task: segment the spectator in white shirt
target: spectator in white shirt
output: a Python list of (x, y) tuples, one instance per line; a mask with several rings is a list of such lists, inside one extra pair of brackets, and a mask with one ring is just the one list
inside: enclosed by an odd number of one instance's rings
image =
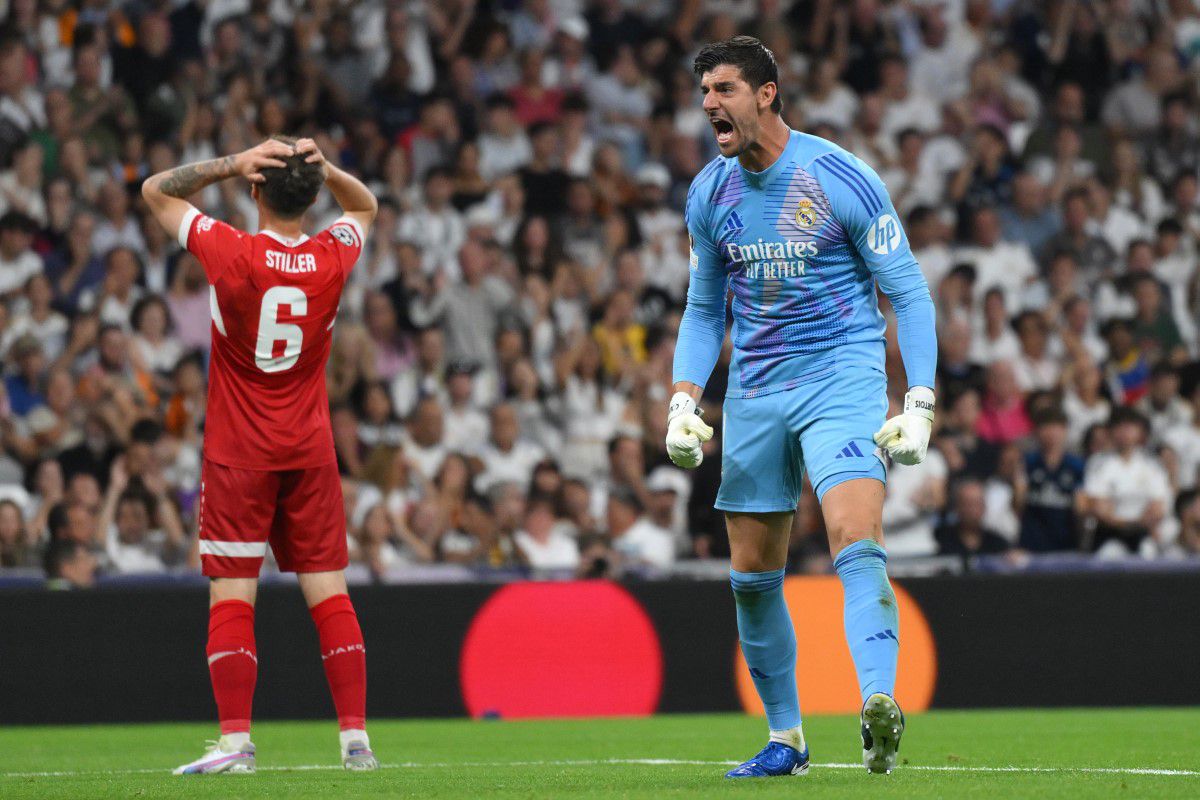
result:
[(83, 310), (98, 313), (101, 323), (119, 327), (128, 332), (133, 309), (145, 292), (137, 282), (141, 267), (137, 254), (130, 247), (118, 246), (106, 252), (105, 260), (106, 274), (102, 284), (81, 293), (78, 306)]
[(420, 330), (415, 337), (416, 362), (409, 368), (400, 370), (392, 381), (390, 389), (393, 405), (399, 417), (408, 418), (419, 401), (426, 397), (433, 397), (443, 401), (448, 399), (443, 376), (445, 365), (445, 337), (440, 327), (433, 326)]
[(609, 491), (607, 506), (607, 521), (612, 548), (621, 555), (626, 566), (648, 566), (662, 569), (671, 566), (675, 559), (675, 546), (672, 534), (643, 516), (643, 504), (632, 490), (621, 487)]
[(898, 153), (895, 165), (881, 172), (880, 176), (900, 213), (905, 214), (920, 206), (935, 206), (940, 202), (944, 184), (940, 170), (924, 156), (924, 135), (920, 130), (910, 127), (902, 130), (895, 136)]
[(1060, 378), (1061, 368), (1058, 362), (1050, 356), (1049, 337), (1046, 321), (1041, 314), (1035, 311), (1024, 311), (1014, 320), (1013, 327), (1016, 332), (1020, 345), (1020, 350), (1016, 358), (1012, 360), (1015, 378), (1022, 392), (1049, 390), (1056, 387)]
[(442, 274), (447, 278), (457, 279), (459, 272), (457, 258), (459, 250), (466, 238), (466, 226), (461, 214), (450, 202), (454, 187), (451, 174), (448, 169), (439, 166), (429, 169), (424, 180), (424, 203), (402, 217), (397, 230), (397, 239), (414, 244), (422, 254), (422, 265), (426, 275)]
[(1175, 504), (1175, 513), (1178, 523), (1178, 535), (1174, 542), (1166, 549), (1165, 556), (1172, 558), (1200, 558), (1200, 490), (1191, 489), (1180, 494)]
[(37, 224), (27, 215), (14, 211), (9, 211), (0, 217), (0, 297), (11, 295), (24, 288), (29, 278), (43, 270), (43, 261), (31, 248)]
[(966, 95), (969, 67), (979, 51), (979, 43), (963, 28), (952, 29), (943, 16), (944, 12), (941, 6), (929, 6), (920, 18), (921, 48), (911, 60), (911, 75), (910, 84), (913, 89), (926, 95), (939, 104), (956, 100)]
[(114, 180), (110, 180), (100, 188), (98, 200), (101, 216), (92, 236), (92, 249), (95, 254), (102, 256), (119, 247), (129, 248), (139, 255), (146, 253), (145, 242), (136, 216), (131, 213), (129, 195), (124, 186)]
[(1037, 267), (1027, 244), (1019, 241), (1004, 241), (1001, 237), (1000, 219), (996, 210), (986, 206), (974, 210), (971, 217), (971, 244), (958, 250), (956, 260), (973, 264), (976, 270), (975, 292), (976, 300), (981, 300), (986, 292), (995, 287), (1002, 288), (1006, 308), (1010, 314), (1019, 308), (1021, 298), (1027, 284), (1037, 277)]
[(1008, 321), (1003, 289), (994, 286), (984, 294), (982, 324), (973, 339), (970, 360), (976, 363), (986, 366), (998, 361), (1013, 361), (1020, 355), (1020, 344)]
[(1096, 425), (1104, 424), (1111, 415), (1111, 404), (1102, 394), (1103, 374), (1095, 362), (1086, 358), (1079, 358), (1066, 368), (1064, 379), (1063, 409), (1067, 417), (1068, 447), (1077, 450), (1082, 449), (1087, 432)]
[(1149, 423), (1138, 411), (1126, 407), (1114, 409), (1110, 424), (1114, 452), (1094, 456), (1088, 463), (1084, 485), (1087, 512), (1095, 522), (1093, 548), (1104, 555), (1139, 554), (1153, 554), (1159, 543), (1160, 529), (1172, 499), (1168, 476), (1159, 462), (1143, 448), (1149, 431)]
[(515, 408), (509, 403), (500, 403), (492, 409), (490, 417), (490, 438), (478, 455), (485, 470), (476, 478), (475, 485), (478, 491), (485, 492), (494, 484), (511, 482), (523, 487), (528, 487), (535, 466), (546, 456), (540, 447), (521, 438), (519, 417)]
[(141, 297), (131, 311), (131, 320), (134, 332), (132, 339), (134, 361), (144, 370), (163, 376), (169, 376), (184, 353), (183, 346), (173, 334), (173, 327), (168, 306), (162, 298), (156, 295)]
[(1176, 478), (1177, 485), (1181, 487), (1200, 487), (1200, 382), (1193, 388), (1192, 399), (1192, 416), (1189, 424), (1176, 426), (1167, 430), (1163, 437), (1167, 445), (1175, 452), (1178, 463)]
[(42, 226), (47, 225), (47, 210), (44, 196), (42, 169), (44, 157), (43, 147), (34, 142), (29, 142), (14, 154), (12, 169), (0, 174), (0, 214), (11, 209), (26, 214)]
[(800, 104), (805, 120), (810, 127), (822, 123), (843, 131), (850, 127), (858, 110), (859, 101), (856, 94), (839, 81), (840, 65), (835, 58), (825, 58), (814, 63), (811, 69), (810, 87)]
[(580, 558), (577, 541), (565, 532), (564, 527), (557, 522), (551, 502), (546, 499), (534, 499), (529, 502), (525, 515), (523, 528), (514, 534), (514, 543), (528, 565), (534, 571), (574, 570), (579, 566)]
[(1138, 402), (1136, 407), (1147, 418), (1150, 428), (1150, 441), (1154, 446), (1166, 444), (1178, 449), (1167, 437), (1168, 430), (1188, 427), (1192, 424), (1193, 408), (1180, 394), (1180, 377), (1178, 371), (1168, 363), (1160, 362), (1152, 368), (1148, 392)]
[(886, 103), (883, 124), (884, 131), (889, 135), (895, 136), (905, 129), (913, 129), (925, 133), (935, 131), (940, 123), (939, 116), (932, 113), (933, 101), (922, 93), (913, 91), (910, 86), (908, 65), (900, 55), (891, 54), (883, 57), (879, 63), (880, 87), (879, 91)]
[(489, 426), (488, 418), (474, 402), (476, 393), (474, 383), (475, 365), (464, 362), (453, 362), (446, 369), (446, 391), (448, 403), (444, 412), (446, 427), (445, 441), (450, 450), (468, 455), (475, 455), (488, 436)]
[[(186, 539), (180, 520), (165, 493), (152, 494), (143, 480), (131, 481), (122, 462), (114, 463), (104, 504), (100, 517), (100, 530), (106, 538), (106, 552), (109, 569), (119, 574), (162, 573), (182, 552)], [(156, 516), (159, 527), (155, 528)]]
[(926, 556), (936, 554), (938, 547), (934, 534), (938, 510), (945, 506), (948, 469), (945, 459), (937, 449), (931, 448), (922, 463), (910, 466), (894, 463), (888, 473), (887, 491), (883, 509), (883, 523), (888, 535), (888, 553), (897, 556)]
[(514, 101), (505, 95), (497, 95), (488, 100), (485, 121), (485, 131), (478, 136), (479, 160), (482, 177), (490, 181), (502, 175), (513, 173), (530, 160), (532, 153), (530, 142), (523, 127), (516, 116)]
[(34, 337), (41, 343), (43, 351), (48, 360), (53, 361), (63, 352), (69, 327), (67, 318), (52, 308), (53, 288), (48, 278), (40, 272), (32, 276), (26, 283), (24, 296), (28, 309), (16, 315), (0, 337), (0, 356), (4, 355), (15, 341), (28, 334)]
[(444, 459), (450, 451), (444, 441), (444, 418), (442, 404), (436, 397), (426, 397), (419, 401), (409, 421), (403, 440), (402, 447), (409, 458), (409, 462), (425, 480), (432, 481), (440, 468)]
[(689, 476), (675, 467), (665, 465), (654, 468), (646, 478), (645, 485), (648, 501), (646, 512), (649, 520), (674, 536), (677, 552), (685, 556), (692, 548), (688, 529), (687, 506), (691, 491), (691, 480)]

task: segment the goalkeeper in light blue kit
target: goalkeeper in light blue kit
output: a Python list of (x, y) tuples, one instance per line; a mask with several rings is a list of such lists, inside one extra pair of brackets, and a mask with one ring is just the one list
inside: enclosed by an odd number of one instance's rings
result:
[[(693, 65), (721, 154), (696, 176), (689, 191), (685, 216), (692, 243), (687, 307), (678, 334), (666, 445), (671, 459), (681, 467), (697, 467), (712, 430), (699, 416), (696, 405), (720, 353), (725, 332), (727, 294), (732, 292), (733, 354), (723, 414), (722, 480), (715, 506), (725, 512), (731, 549), (731, 574), (741, 646), (768, 719), (771, 739), (761, 752), (726, 775), (732, 778), (802, 774), (809, 766), (796, 688), (796, 640), (782, 588), (789, 536), (805, 470), (820, 501), (836, 570), (844, 588), (846, 635), (861, 689), (864, 765), (874, 774), (893, 769), (905, 719), (893, 697), (900, 635), (895, 597), (888, 580), (881, 524), (885, 474), (882, 451), (901, 464), (917, 464), (925, 457), (933, 419), (936, 346), (934, 306), (895, 210), (877, 174), (862, 161), (831, 142), (790, 129), (782, 120), (774, 55), (755, 38), (740, 36), (702, 48)], [(876, 282), (895, 308), (900, 349), (909, 383), (903, 413), (886, 421), (885, 322), (876, 303)]]

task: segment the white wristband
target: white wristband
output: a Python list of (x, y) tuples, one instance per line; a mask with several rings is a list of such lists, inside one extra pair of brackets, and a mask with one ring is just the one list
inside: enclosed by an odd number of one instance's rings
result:
[(913, 386), (905, 395), (904, 414), (911, 414), (925, 418), (932, 422), (934, 418), (935, 398), (933, 391), (929, 388), (924, 386)]
[(668, 412), (668, 422), (680, 415), (695, 413), (697, 406), (695, 401), (687, 392), (676, 392), (671, 399)]

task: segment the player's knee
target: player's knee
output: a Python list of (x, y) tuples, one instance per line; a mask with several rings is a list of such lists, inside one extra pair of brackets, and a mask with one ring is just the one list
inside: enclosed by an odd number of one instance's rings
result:
[(240, 600), (253, 606), (256, 600), (257, 580), (240, 578), (211, 578), (210, 583), (210, 607), (224, 601), (231, 600)]
[(835, 557), (845, 548), (858, 541), (871, 540), (882, 543), (882, 537), (878, 527), (873, 528), (868, 524), (857, 524), (848, 520), (838, 524), (832, 524), (827, 519), (827, 535), (831, 554)]
[(781, 565), (766, 557), (761, 553), (752, 553), (731, 558), (731, 566), (740, 573), (760, 573), (771, 572), (779, 569)]
[(312, 608), (333, 597), (347, 594), (348, 590), (344, 574), (341, 570), (309, 573), (298, 573), (298, 581), (308, 606)]
[(822, 511), (831, 553), (835, 556), (845, 547), (856, 541), (867, 540), (882, 542), (882, 485), (872, 481), (851, 481), (834, 487), (827, 491), (822, 501)]

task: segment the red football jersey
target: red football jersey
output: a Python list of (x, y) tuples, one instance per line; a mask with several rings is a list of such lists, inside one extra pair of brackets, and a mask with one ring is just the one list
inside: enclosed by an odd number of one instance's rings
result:
[(336, 460), (330, 421), (325, 372), (342, 288), (362, 248), (365, 234), (357, 220), (343, 216), (317, 235), (291, 240), (267, 230), (252, 236), (194, 210), (184, 218), (179, 231), (179, 243), (198, 258), (210, 282), (212, 341), (204, 448), (204, 457), (225, 466), (261, 470), (292, 470), (325, 465)]

